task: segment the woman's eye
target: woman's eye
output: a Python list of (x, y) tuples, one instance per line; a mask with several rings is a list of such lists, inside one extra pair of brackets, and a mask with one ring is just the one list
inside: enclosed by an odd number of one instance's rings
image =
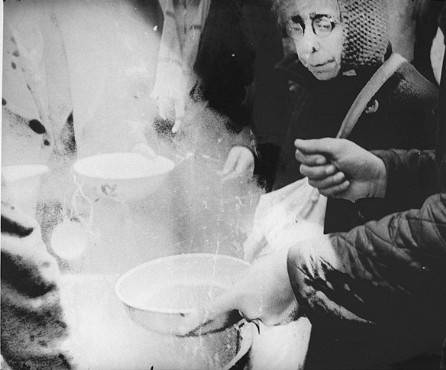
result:
[(302, 33), (303, 31), (303, 29), (301, 25), (297, 24), (295, 24), (294, 26), (293, 24), (293, 29), (295, 32)]
[(314, 24), (315, 28), (316, 29), (321, 32), (331, 32), (333, 28), (333, 22), (327, 18), (323, 18), (315, 20)]
[(292, 22), (289, 22), (288, 24), (288, 28), (289, 36), (303, 35), (303, 28), (301, 24)]

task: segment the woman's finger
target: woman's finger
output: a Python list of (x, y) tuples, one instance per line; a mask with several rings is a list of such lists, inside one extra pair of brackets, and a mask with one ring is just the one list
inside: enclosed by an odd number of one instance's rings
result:
[(244, 155), (240, 155), (236, 165), (235, 171), (240, 174), (246, 174), (250, 172), (250, 171), (253, 172), (254, 168), (254, 161), (249, 160), (251, 158)]
[(338, 139), (330, 138), (324, 138), (320, 139), (312, 139), (308, 140), (296, 139), (294, 143), (296, 148), (300, 151), (306, 154), (318, 154), (332, 156), (342, 147), (342, 140)]
[(253, 174), (254, 170), (254, 157), (251, 151), (243, 147), (234, 147), (230, 152), (228, 156), (227, 162), (224, 167), (224, 169), (221, 173), (223, 177), (222, 181), (232, 180), (239, 177), (247, 175), (248, 176)]
[(240, 178), (244, 173), (240, 168), (239, 158), (234, 165), (234, 166), (227, 174), (223, 175), (222, 179), (220, 180), (223, 182), (234, 180)]
[(302, 164), (300, 167), (300, 171), (302, 175), (307, 177), (311, 180), (321, 180), (333, 175), (336, 171), (337, 170), (335, 166), (331, 164), (320, 166), (309, 166)]
[(223, 176), (226, 176), (235, 170), (236, 164), (237, 166), (238, 156), (236, 152), (231, 150), (229, 153), (225, 163), (221, 172), (222, 177)]
[(314, 180), (310, 178), (309, 184), (321, 190), (328, 189), (337, 186), (341, 184), (345, 181), (345, 175), (343, 172), (339, 171), (332, 175), (324, 178), (319, 179), (321, 180), (316, 179)]
[(344, 194), (348, 189), (350, 186), (350, 182), (347, 180), (342, 183), (333, 187), (320, 190), (320, 193), (324, 195), (324, 196), (336, 198), (349, 199), (346, 195), (344, 197)]
[(310, 166), (318, 166), (323, 165), (328, 163), (326, 157), (321, 154), (306, 154), (299, 150), (296, 150), (295, 155), (297, 161)]

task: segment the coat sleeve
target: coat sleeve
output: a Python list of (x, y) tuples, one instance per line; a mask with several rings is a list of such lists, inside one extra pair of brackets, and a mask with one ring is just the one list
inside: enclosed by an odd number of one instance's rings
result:
[(431, 195), (439, 191), (439, 179), (435, 154), (433, 150), (426, 150), (422, 151), (414, 149), (409, 151), (401, 150), (374, 151), (383, 161), (386, 167), (387, 179), (387, 186), (385, 200), (390, 205), (393, 212), (414, 208), (420, 208), (424, 201)]
[(446, 300), (446, 194), (442, 193), (429, 197), (420, 209), (390, 215), (378, 222), (370, 222), (347, 233), (331, 234), (326, 246), (330, 251), (330, 258), (314, 255), (309, 259), (299, 247), (291, 249), (288, 256), (288, 269), (293, 290), (303, 310), (314, 323), (326, 321), (329, 317), (352, 322), (395, 328), (399, 321), (402, 327), (416, 318), (420, 322), (436, 320), (438, 325), (445, 320)]

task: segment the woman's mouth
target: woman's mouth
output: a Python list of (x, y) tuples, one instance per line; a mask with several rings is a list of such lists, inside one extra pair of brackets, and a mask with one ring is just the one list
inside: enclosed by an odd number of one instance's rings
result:
[(335, 59), (331, 59), (327, 61), (322, 63), (314, 64), (310, 64), (309, 67), (310, 70), (316, 73), (322, 73), (331, 70), (335, 61), (333, 60)]

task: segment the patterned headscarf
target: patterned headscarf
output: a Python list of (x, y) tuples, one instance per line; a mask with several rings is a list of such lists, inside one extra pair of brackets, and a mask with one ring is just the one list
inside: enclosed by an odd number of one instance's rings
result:
[(366, 66), (371, 66), (383, 63), (389, 42), (387, 7), (385, 0), (338, 0), (341, 16), (341, 20), (345, 26), (345, 37), (342, 61), (342, 69)]
[[(353, 69), (358, 67), (378, 65), (383, 63), (389, 42), (387, 7), (386, 0), (337, 0), (340, 11), (341, 20), (345, 27), (344, 33), (345, 37), (342, 60), (342, 70)], [(300, 0), (274, 0), (274, 7), (279, 19), (279, 23), (283, 25), (287, 21), (284, 17), (287, 7)]]

